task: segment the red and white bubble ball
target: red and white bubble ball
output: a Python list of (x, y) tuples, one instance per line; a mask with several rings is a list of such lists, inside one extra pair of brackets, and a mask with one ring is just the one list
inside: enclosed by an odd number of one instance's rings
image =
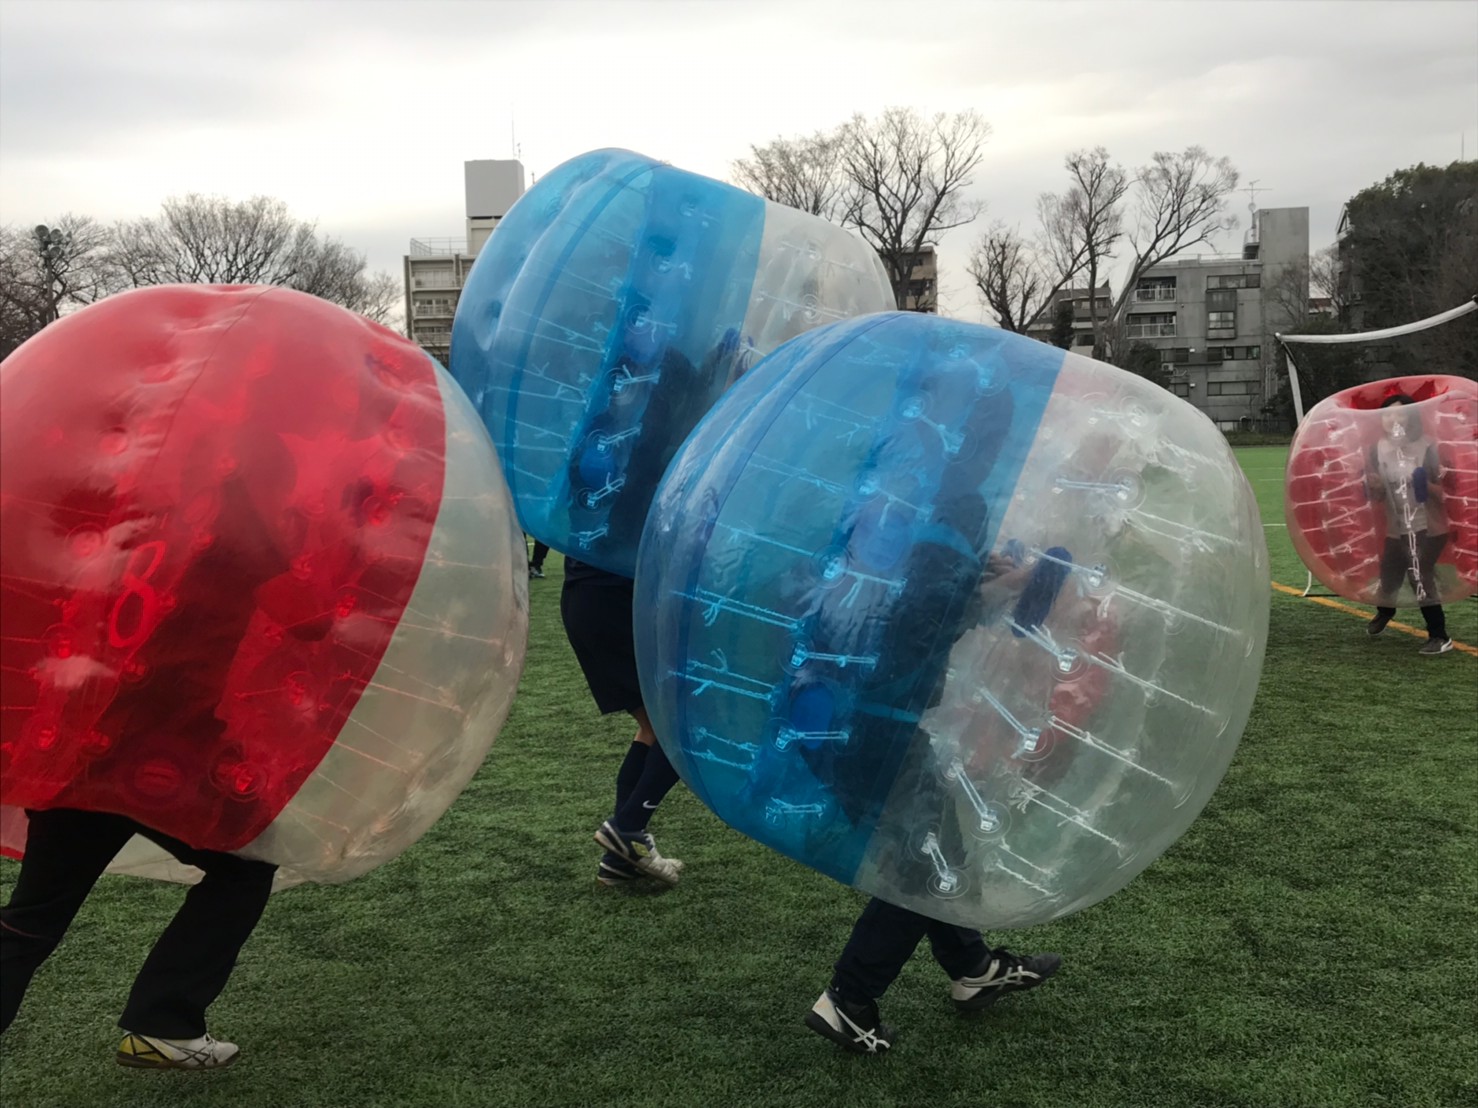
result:
[(1326, 398), (1309, 411), (1294, 437), (1287, 464), (1285, 510), (1290, 537), (1312, 575), (1339, 595), (1363, 603), (1396, 607), (1456, 602), (1478, 591), (1478, 382), (1448, 375), (1389, 379), (1352, 388)]
[(286, 880), (347, 881), (405, 850), (444, 812), (479, 766), (507, 714), (522, 667), (528, 628), (524, 545), (491, 443), (458, 386), (409, 340), (337, 306), (299, 292), (263, 287), (166, 286), (117, 295), (54, 323), (0, 364), (0, 570), (3, 574), (3, 676), (0, 682), (0, 845), (13, 857), (24, 851), (25, 810), (64, 807), (120, 813), (190, 844), (278, 863)]

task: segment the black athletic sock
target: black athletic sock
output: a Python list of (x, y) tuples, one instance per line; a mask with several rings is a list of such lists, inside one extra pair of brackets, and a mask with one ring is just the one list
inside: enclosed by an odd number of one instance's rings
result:
[(616, 782), (616, 812), (620, 811), (630, 797), (632, 792), (641, 778), (651, 746), (637, 741), (633, 741), (618, 771)]
[(615, 826), (623, 832), (632, 833), (644, 831), (653, 812), (671, 789), (680, 779), (660, 745), (654, 745), (648, 754), (640, 777), (635, 786), (615, 814)]

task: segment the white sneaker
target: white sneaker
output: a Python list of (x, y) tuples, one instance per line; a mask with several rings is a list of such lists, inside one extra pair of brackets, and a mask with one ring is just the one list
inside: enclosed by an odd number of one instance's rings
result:
[(990, 1005), (1005, 993), (1030, 989), (1040, 985), (1059, 970), (1062, 960), (1059, 954), (1051, 953), (1018, 957), (1003, 949), (993, 950), (978, 974), (954, 980), (951, 985), (951, 999), (958, 1010), (964, 1012), (977, 1011)]
[(681, 861), (660, 854), (651, 835), (645, 832), (630, 834), (619, 831), (610, 820), (604, 822), (594, 835), (595, 841), (607, 850), (626, 861), (642, 874), (670, 885), (677, 885), (684, 865)]
[(129, 1032), (125, 1034), (116, 1054), (116, 1060), (121, 1065), (138, 1068), (198, 1070), (223, 1068), (233, 1064), (241, 1052), (235, 1044), (216, 1040), (208, 1034), (191, 1040), (174, 1040)]

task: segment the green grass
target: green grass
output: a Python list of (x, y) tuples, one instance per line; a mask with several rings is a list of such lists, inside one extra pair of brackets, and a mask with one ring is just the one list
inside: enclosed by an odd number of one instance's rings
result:
[[(1068, 920), (1005, 937), (1016, 948), (1061, 950), (1067, 965), (1050, 987), (963, 1022), (947, 1006), (943, 976), (922, 950), (883, 1002), (904, 1038), (886, 1059), (844, 1057), (800, 1024), (849, 931), (860, 896), (727, 830), (680, 787), (661, 809), (654, 830), (689, 866), (677, 890), (645, 894), (595, 885), (592, 830), (606, 814), (630, 725), (596, 717), (558, 623), (558, 558), (548, 581), (534, 582), (529, 663), (513, 715), (484, 767), (447, 815), (407, 855), (346, 887), (300, 887), (275, 896), (211, 1022), (247, 1051), (238, 1067), (215, 1075), (140, 1074), (113, 1066), (114, 1021), (135, 970), (180, 899), (178, 887), (105, 876), (58, 953), (39, 973), (19, 1019), (0, 1045), (0, 1104), (19, 1106), (734, 1105), (1209, 1106), (1450, 1108), (1478, 1104), (1478, 713), (1478, 657), (1418, 658), (1416, 638), (1392, 633), (1370, 641), (1356, 616), (1275, 592), (1263, 687), (1236, 761), (1206, 811), (1179, 843), (1125, 891)], [(1269, 523), (1279, 524), (1283, 447), (1240, 451)], [(1302, 588), (1305, 575), (1281, 527), (1268, 527), (1274, 580)], [(1451, 606), (1453, 635), (1478, 644), (1478, 602)], [(0, 880), (7, 895), (17, 867), (6, 862)]]

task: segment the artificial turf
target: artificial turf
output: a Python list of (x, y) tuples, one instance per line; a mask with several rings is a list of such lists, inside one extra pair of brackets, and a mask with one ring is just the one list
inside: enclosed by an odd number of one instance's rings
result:
[[(1275, 591), (1264, 680), (1247, 730), (1227, 777), (1189, 833), (1127, 889), (1073, 918), (995, 938), (1018, 949), (1061, 951), (1066, 968), (1045, 988), (963, 1021), (949, 1008), (944, 977), (922, 950), (883, 1002), (902, 1039), (886, 1059), (846, 1056), (802, 1027), (863, 898), (729, 830), (679, 787), (652, 825), (665, 851), (687, 861), (682, 885), (666, 893), (597, 886), (592, 831), (607, 814), (630, 723), (597, 717), (559, 624), (559, 556), (547, 580), (533, 582), (529, 660), (512, 715), (481, 772), (425, 838), (399, 859), (344, 887), (298, 887), (276, 895), (211, 1018), (214, 1031), (245, 1048), (239, 1065), (211, 1075), (141, 1073), (113, 1066), (114, 1019), (144, 953), (178, 904), (180, 888), (106, 875), (58, 952), (37, 976), (18, 1021), (0, 1044), (0, 1105), (19, 1106), (724, 1105), (945, 1105), (1209, 1108), (1458, 1108), (1478, 1100), (1478, 656), (1418, 657), (1420, 639), (1392, 631), (1372, 641), (1357, 615)], [(1281, 447), (1238, 451), (1265, 513), (1274, 580), (1303, 590), (1305, 575), (1281, 527)], [(1478, 646), (1478, 602), (1462, 601), (1448, 613), (1454, 638)], [(8, 895), (18, 867), (0, 864), (0, 894)]]

